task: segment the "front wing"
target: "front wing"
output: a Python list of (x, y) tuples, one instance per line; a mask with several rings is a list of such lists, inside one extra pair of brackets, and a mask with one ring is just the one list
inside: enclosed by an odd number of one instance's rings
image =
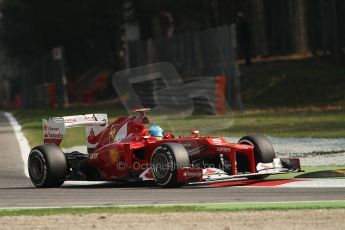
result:
[[(282, 174), (301, 171), (300, 163), (299, 159), (289, 158), (275, 158), (272, 163), (259, 163), (256, 168), (257, 172), (255, 173), (238, 173), (235, 175), (230, 175), (221, 169), (217, 168), (198, 168), (186, 167), (178, 169), (177, 180), (181, 182), (185, 183), (189, 185), (197, 185), (217, 183), (222, 182), (226, 182), (236, 180), (243, 178), (243, 179), (253, 177), (259, 178), (271, 175)], [(153, 177), (151, 173), (150, 168), (149, 168), (140, 175), (140, 178), (144, 181), (153, 180)]]

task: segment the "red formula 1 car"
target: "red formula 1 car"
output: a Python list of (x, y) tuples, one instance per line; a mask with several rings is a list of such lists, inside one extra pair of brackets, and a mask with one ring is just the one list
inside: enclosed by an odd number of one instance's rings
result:
[[(28, 161), (29, 174), (32, 182), (36, 187), (57, 187), (61, 185), (67, 180), (90, 180), (128, 182), (153, 181), (158, 185), (164, 187), (175, 187), (185, 184), (205, 184), (231, 180), (235, 178), (262, 178), (268, 175), (300, 170), (299, 159), (287, 159), (275, 158), (275, 151), (267, 138), (261, 135), (249, 135), (241, 138), (238, 143), (228, 143), (225, 138), (220, 137), (199, 136), (198, 131), (193, 131), (190, 136), (175, 137), (170, 133), (165, 133), (163, 139), (159, 140), (149, 135), (146, 128), (150, 122), (148, 118), (144, 113), (145, 109), (138, 109), (135, 115), (120, 117), (108, 125), (107, 114), (92, 114), (50, 118), (43, 121), (44, 139), (44, 145), (37, 146), (31, 150)], [(88, 153), (73, 152), (69, 153), (64, 153), (59, 146), (64, 136), (66, 128), (81, 127), (85, 127)]]

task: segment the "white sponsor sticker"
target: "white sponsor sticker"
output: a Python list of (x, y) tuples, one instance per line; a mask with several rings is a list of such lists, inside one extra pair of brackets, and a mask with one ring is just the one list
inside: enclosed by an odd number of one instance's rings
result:
[(217, 151), (220, 152), (230, 152), (230, 147), (217, 147)]
[(62, 122), (55, 122), (49, 119), (50, 120), (43, 120), (43, 131), (44, 139), (46, 140), (50, 139), (51, 140), (59, 140), (63, 139), (65, 131), (64, 123)]
[(219, 138), (212, 138), (212, 140), (213, 144), (218, 145), (222, 144), (222, 140)]
[(93, 160), (98, 158), (99, 153), (98, 152), (90, 154), (90, 159)]
[(202, 171), (186, 171), (182, 174), (186, 177), (201, 177), (203, 175)]

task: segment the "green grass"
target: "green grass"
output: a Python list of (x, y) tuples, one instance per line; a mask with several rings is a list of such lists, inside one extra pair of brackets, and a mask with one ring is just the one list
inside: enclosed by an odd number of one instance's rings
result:
[(345, 65), (337, 66), (325, 61), (317, 61), (313, 59), (307, 59), (305, 60), (273, 61), (269, 62), (254, 63), (251, 68), (242, 68), (242, 72), (241, 81), (243, 101), (246, 106), (280, 106), (288, 106), (323, 105), (345, 103), (345, 95), (344, 91), (345, 83), (344, 79), (345, 73)]
[[(165, 130), (172, 131), (178, 135), (189, 135), (191, 130), (198, 128), (203, 135), (225, 136), (232, 137), (239, 137), (249, 133), (260, 133), (268, 136), (285, 137), (313, 137), (336, 138), (345, 138), (345, 110), (329, 111), (309, 111), (261, 110), (259, 111), (242, 111), (231, 113), (226, 116), (221, 117), (204, 115), (206, 116), (193, 116), (186, 118), (177, 118), (173, 116), (165, 119), (157, 117), (152, 117), (150, 121), (156, 121), (156, 123), (162, 125)], [(124, 110), (93, 108), (82, 108), (80, 109), (48, 110), (22, 110), (13, 112), (18, 121), (22, 125), (23, 131), (31, 146), (35, 146), (42, 143), (42, 119), (52, 116), (63, 116), (76, 114), (97, 113), (107, 113), (109, 117), (109, 121), (111, 121), (120, 115), (127, 115)], [(67, 147), (85, 144), (85, 129), (77, 128), (75, 129), (68, 129), (66, 137), (62, 143), (62, 147)], [(221, 130), (214, 131), (215, 128), (221, 128)]]
[(345, 209), (345, 201), (327, 201), (325, 202), (293, 202), (251, 203), (205, 204), (158, 205), (146, 205), (138, 206), (134, 205), (122, 206), (98, 207), (72, 208), (44, 208), (0, 209), (0, 216), (16, 216), (23, 215), (40, 216), (66, 214), (79, 214), (102, 213), (124, 214), (125, 213), (145, 213), (154, 214), (176, 212), (225, 212), (248, 211), (282, 210), (330, 209)]
[(233, 134), (230, 136), (241, 136), (247, 133), (262, 133), (269, 136), (286, 137), (321, 137), (330, 138), (345, 137), (345, 111), (321, 112), (271, 112), (256, 113), (244, 113), (239, 112), (234, 115), (234, 124), (235, 125), (217, 134), (227, 133), (225, 134)]

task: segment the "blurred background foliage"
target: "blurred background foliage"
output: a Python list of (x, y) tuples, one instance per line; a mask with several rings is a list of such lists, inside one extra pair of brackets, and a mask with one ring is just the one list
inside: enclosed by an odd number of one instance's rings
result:
[[(254, 64), (252, 68), (247, 67), (240, 61), (243, 101), (246, 106), (296, 106), (310, 104), (344, 103), (344, 95), (342, 91), (344, 84), (345, 13), (345, 1), (339, 0), (167, 0), (72, 0), (0, 0), (1, 19), (0, 28), (0, 60), (1, 64), (0, 83), (5, 79), (11, 83), (10, 96), (11, 100), (25, 88), (50, 81), (54, 78), (45, 72), (43, 63), (54, 47), (64, 47), (65, 71), (67, 79), (82, 87), (80, 82), (87, 80), (93, 84), (93, 80), (102, 71), (114, 72), (127, 67), (124, 44), (129, 39), (126, 35), (128, 27), (133, 28), (137, 27), (139, 32), (135, 39), (142, 41), (208, 29), (236, 23), (238, 13), (242, 12), (249, 21), (251, 38), (249, 43)], [(101, 99), (113, 97), (112, 89), (105, 87)], [(289, 60), (280, 57), (288, 57), (297, 54)], [(239, 59), (243, 59), (243, 54), (239, 51)], [(35, 72), (43, 73), (44, 77)], [(34, 68), (33, 74), (28, 74)]]

